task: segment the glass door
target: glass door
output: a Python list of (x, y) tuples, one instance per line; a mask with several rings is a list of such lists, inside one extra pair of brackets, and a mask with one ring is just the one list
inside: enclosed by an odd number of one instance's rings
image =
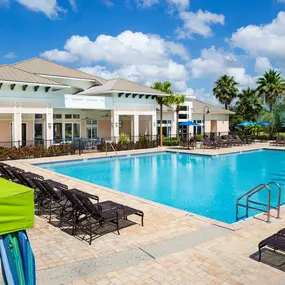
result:
[(34, 132), (35, 130), (34, 134), (35, 144), (43, 144), (43, 124), (41, 123), (35, 123), (35, 128)]
[(27, 127), (26, 123), (22, 123), (22, 146), (26, 146), (27, 144)]
[(53, 125), (54, 139), (55, 143), (61, 143), (62, 141), (62, 123), (54, 123)]

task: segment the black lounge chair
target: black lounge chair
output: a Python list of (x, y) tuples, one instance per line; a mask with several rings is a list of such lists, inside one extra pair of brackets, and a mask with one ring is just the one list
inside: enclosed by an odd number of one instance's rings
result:
[(277, 136), (276, 140), (271, 142), (270, 143), (271, 146), (285, 146), (285, 139), (283, 137), (279, 136)]
[(272, 249), (275, 251), (277, 250), (285, 252), (285, 235), (281, 233), (276, 233), (278, 234), (273, 234), (273, 235), (260, 242), (258, 246), (259, 252), (259, 261), (261, 261), (261, 256), (262, 252), (261, 249), (265, 247), (267, 247)]
[(204, 138), (200, 141), (202, 141), (202, 147), (205, 148), (210, 148), (212, 149), (219, 148), (218, 144), (214, 142), (209, 140), (210, 139)]
[(80, 201), (87, 211), (87, 216), (79, 219), (75, 225), (75, 232), (78, 227), (82, 228), (90, 237), (89, 244), (91, 244), (93, 236), (96, 230), (102, 227), (106, 224), (111, 223), (115, 224), (118, 235), (120, 235), (119, 228), (119, 221), (123, 219), (127, 219), (128, 216), (133, 215), (137, 215), (141, 217), (141, 224), (143, 227), (143, 222), (144, 214), (142, 211), (126, 206), (118, 204), (118, 207), (114, 207), (114, 204), (111, 200), (106, 202), (110, 204), (108, 208), (106, 203), (105, 206), (105, 210), (102, 210), (100, 203), (98, 204), (93, 204), (87, 197), (77, 196)]

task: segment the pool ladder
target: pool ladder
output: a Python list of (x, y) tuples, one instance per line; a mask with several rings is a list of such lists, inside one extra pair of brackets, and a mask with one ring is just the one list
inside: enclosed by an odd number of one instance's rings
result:
[[(265, 213), (267, 213), (267, 222), (270, 223), (271, 209), (273, 209), (277, 210), (277, 219), (281, 218), (280, 217), (281, 192), (281, 188), (279, 184), (276, 182), (271, 182), (267, 184), (260, 184), (244, 194), (236, 200), (236, 221), (244, 217), (239, 217), (239, 207), (247, 208), (246, 209), (246, 213), (245, 217), (248, 218), (248, 213), (250, 208), (251, 209), (256, 210)], [(267, 191), (267, 204), (265, 204), (255, 201), (251, 200), (250, 198), (257, 193), (261, 192), (262, 191)], [(274, 184), (277, 188), (278, 192), (278, 197), (277, 206), (272, 206), (271, 203), (271, 186), (273, 186)], [(266, 210), (252, 206), (252, 204), (255, 205), (266, 207)], [(242, 204), (240, 200), (244, 198), (245, 198), (245, 204)]]
[(113, 150), (116, 154), (116, 155), (119, 159), (119, 156), (111, 141), (105, 141), (106, 149), (106, 156), (108, 152), (108, 143), (110, 145)]

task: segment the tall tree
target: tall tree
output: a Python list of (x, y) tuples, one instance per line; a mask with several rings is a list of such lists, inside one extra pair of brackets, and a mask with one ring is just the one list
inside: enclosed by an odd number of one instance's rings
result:
[[(160, 146), (164, 145), (163, 144), (163, 134), (162, 130), (163, 112), (163, 105), (167, 105), (172, 103), (173, 99), (173, 97), (171, 96), (157, 96), (157, 103), (159, 104), (160, 108), (160, 136), (159, 134), (160, 140)], [(163, 82), (155, 82), (153, 86), (154, 89), (159, 90), (166, 93), (170, 95), (174, 94), (173, 93), (171, 89), (171, 83), (167, 81)]]
[(264, 99), (265, 103), (269, 106), (270, 110), (271, 111), (272, 111), (279, 98), (281, 98), (284, 93), (285, 89), (285, 80), (282, 78), (280, 73), (275, 70), (271, 69), (269, 71), (265, 72), (265, 74), (257, 80), (257, 84), (258, 84), (257, 90), (259, 93)]
[(263, 110), (263, 106), (258, 94), (257, 91), (249, 88), (247, 89), (242, 91), (238, 96), (238, 100), (236, 105), (237, 107), (236, 112), (246, 121), (256, 121), (261, 114)]
[(178, 134), (179, 124), (179, 119), (178, 121), (179, 117), (180, 107), (185, 101), (185, 97), (184, 95), (176, 94), (174, 94), (172, 99), (169, 99), (173, 102), (170, 102), (174, 105), (176, 105), (176, 110), (175, 108), (176, 113), (177, 125), (177, 132)]
[(237, 85), (238, 83), (233, 79), (235, 78), (227, 75), (225, 75), (218, 78), (219, 79), (215, 82), (215, 86), (213, 89), (213, 93), (218, 100), (223, 104), (225, 105), (225, 109), (228, 109), (234, 98), (236, 98), (238, 93)]

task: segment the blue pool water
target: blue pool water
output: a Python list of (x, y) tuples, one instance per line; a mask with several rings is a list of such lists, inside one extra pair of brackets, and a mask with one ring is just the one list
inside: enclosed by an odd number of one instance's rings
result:
[[(231, 223), (235, 222), (235, 203), (237, 198), (260, 183), (267, 183), (271, 181), (277, 181), (285, 190), (285, 151), (262, 150), (238, 154), (223, 155), (215, 157), (165, 152), (148, 155), (106, 159), (100, 159), (84, 161), (63, 163), (53, 163), (42, 165), (40, 167), (59, 173), (73, 177), (140, 197), (224, 222)], [(259, 201), (266, 201), (266, 192), (260, 193), (256, 196)], [(273, 190), (272, 201), (277, 202), (277, 196)], [(285, 196), (282, 191), (282, 203), (285, 203)]]

